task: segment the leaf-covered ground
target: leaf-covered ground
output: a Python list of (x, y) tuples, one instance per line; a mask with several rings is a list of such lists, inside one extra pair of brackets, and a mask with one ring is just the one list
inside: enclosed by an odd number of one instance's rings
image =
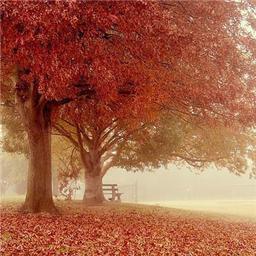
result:
[(1, 210), (1, 255), (30, 255), (89, 255), (153, 255), (158, 256), (162, 255), (211, 256), (233, 255), (250, 256), (256, 255), (256, 223), (225, 220), (221, 218), (179, 210), (156, 207), (121, 204), (92, 207), (85, 207), (80, 203), (59, 203), (62, 214), (55, 216), (44, 214), (19, 214), (12, 205), (4, 204)]

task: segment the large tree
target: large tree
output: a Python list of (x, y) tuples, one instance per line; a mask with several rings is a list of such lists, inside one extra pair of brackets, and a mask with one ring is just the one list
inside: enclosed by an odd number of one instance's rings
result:
[(84, 171), (85, 185), (84, 201), (92, 203), (98, 203), (104, 201), (104, 196), (102, 190), (102, 178), (110, 168), (114, 166), (114, 163), (118, 158), (123, 146), (131, 136), (139, 130), (143, 128), (144, 124), (142, 114), (132, 118), (125, 117), (124, 119), (120, 119), (122, 115), (117, 115), (120, 109), (123, 115), (123, 111), (121, 107), (117, 110), (114, 111), (115, 117), (108, 111), (103, 110), (91, 102), (91, 105), (87, 108), (80, 105), (80, 110), (83, 109), (85, 114), (78, 112), (78, 116), (73, 114), (73, 107), (78, 105), (73, 102), (72, 106), (67, 106), (67, 108), (71, 107), (71, 116), (67, 115), (68, 110), (64, 109), (65, 116), (60, 116), (59, 120), (53, 126), (57, 133), (67, 139), (72, 145), (75, 151), (79, 153), (82, 166)]
[[(79, 88), (76, 86), (79, 82), (86, 69), (85, 54), (86, 49), (83, 40), (76, 23), (74, 13), (81, 11), (79, 4), (68, 3), (64, 2), (20, 2), (6, 1), (1, 3), (2, 53), (3, 74), (11, 79), (6, 78), (2, 84), (2, 88), (3, 94), (7, 94), (11, 90), (16, 96), (16, 101), (18, 110), (22, 118), (22, 122), (28, 136), (29, 148), (29, 163), (27, 195), (23, 208), (26, 211), (38, 212), (39, 211), (56, 211), (52, 199), (51, 176), (51, 142), (50, 138), (51, 122), (51, 114), (56, 107), (69, 101), (78, 96), (92, 94), (89, 88)], [(95, 20), (99, 22), (103, 27), (110, 24), (106, 21), (111, 20), (109, 17), (101, 18)], [(96, 27), (87, 22), (86, 26), (92, 34)]]
[[(190, 119), (198, 118), (203, 119), (209, 124), (237, 125), (238, 127), (254, 125), (255, 117), (255, 49), (254, 28), (255, 8), (251, 3), (201, 2), (166, 2), (162, 1), (156, 2), (137, 1), (131, 2), (85, 2), (79, 1), (52, 2), (4, 2), (2, 8), (2, 53), (3, 61), (16, 76), (14, 82), (18, 106), (29, 140), (30, 155), (29, 182), (27, 196), (24, 208), (33, 211), (54, 209), (51, 197), (50, 132), (52, 119), (51, 115), (57, 106), (68, 102), (82, 95), (87, 97), (79, 107), (64, 108), (62, 116), (71, 113), (76, 118), (79, 112), (87, 111), (91, 105), (97, 105), (105, 114), (93, 118), (113, 121), (117, 118), (123, 120), (128, 116), (135, 127), (147, 120), (154, 120), (161, 109), (168, 109), (175, 116), (181, 113)], [(80, 128), (84, 121), (76, 120)]]
[[(181, 159), (195, 166), (201, 166), (214, 161), (221, 166), (227, 166), (235, 172), (241, 171), (243, 164), (238, 168), (242, 158), (251, 141), (242, 147), (239, 143), (235, 143), (225, 152), (224, 144), (218, 143), (218, 138), (224, 138), (222, 131), (224, 129), (230, 142), (248, 132), (247, 128), (255, 126), (255, 39), (252, 19), (255, 15), (251, 5), (247, 3), (242, 4), (221, 2), (215, 3), (190, 3), (189, 6), (181, 2), (161, 2), (147, 5), (137, 17), (129, 4), (112, 3), (112, 13), (116, 18), (115, 30), (109, 31), (97, 53), (92, 60), (102, 65), (103, 71), (93, 70), (87, 80), (96, 85), (97, 94), (104, 95), (104, 99), (92, 99), (87, 102), (76, 101), (62, 109), (60, 115), (62, 120), (55, 127), (59, 132), (71, 141), (80, 153), (85, 172), (85, 181), (87, 185), (85, 197), (99, 201), (103, 199), (101, 188), (102, 177), (110, 167), (121, 161), (119, 155), (122, 151), (123, 160), (127, 159), (126, 164), (137, 165), (131, 159), (136, 159), (137, 163), (145, 167), (151, 158), (158, 165), (163, 162)], [(157, 154), (144, 154), (144, 165), (142, 155), (136, 148), (147, 149), (155, 135), (154, 128), (158, 137), (164, 130), (159, 120), (167, 111), (169, 120), (176, 120), (177, 124), (187, 122), (196, 130), (184, 135), (183, 124), (177, 134), (166, 133), (176, 137), (183, 134), (182, 147), (177, 151), (174, 143), (164, 155), (162, 150)], [(126, 17), (134, 17), (130, 23), (131, 19), (123, 20), (123, 13), (119, 10), (126, 5)], [(147, 8), (153, 8), (154, 12), (150, 17), (151, 21), (147, 20)], [(146, 138), (147, 146), (139, 140), (137, 134)], [(198, 134), (197, 125), (204, 127), (202, 132)], [(207, 148), (206, 143), (211, 143), (212, 148)], [(129, 146), (131, 151), (121, 150)], [(216, 130), (216, 141), (214, 142), (214, 130)], [(104, 72), (108, 72), (108, 79), (105, 78)], [(239, 152), (239, 146), (244, 149)], [(231, 132), (235, 127), (236, 133)], [(97, 79), (104, 76), (103, 80)], [(208, 129), (210, 133), (204, 132)]]
[[(102, 186), (102, 179), (109, 169), (113, 167), (120, 167), (127, 170), (136, 171), (152, 170), (164, 166), (169, 167), (169, 164), (182, 165), (186, 164), (196, 169), (205, 170), (212, 164), (219, 168), (226, 168), (231, 172), (238, 175), (248, 172), (250, 176), (256, 176), (255, 168), (256, 144), (255, 132), (250, 129), (236, 130), (232, 127), (224, 126), (220, 124), (212, 126), (202, 120), (187, 120), (177, 116), (172, 116), (169, 112), (161, 113), (161, 118), (136, 127), (129, 127), (127, 123), (120, 123), (116, 120), (103, 129), (96, 127), (96, 120), (91, 124), (88, 120), (83, 126), (63, 119), (54, 125), (56, 132), (66, 138), (71, 143), (73, 154), (75, 151), (80, 154), (81, 167), (78, 168), (84, 171), (85, 185), (84, 202), (99, 203), (104, 201)], [(69, 176), (77, 177), (77, 168), (74, 168), (74, 172), (69, 170)]]
[[(3, 72), (6, 78), (2, 84), (3, 93), (11, 91), (16, 95), (17, 107), (27, 134), (29, 143), (29, 164), (27, 196), (23, 208), (26, 211), (36, 212), (45, 210), (50, 211), (56, 211), (52, 201), (51, 182), (51, 157), (50, 136), (52, 115), (57, 107), (81, 96), (91, 97), (96, 93), (93, 87), (97, 87), (97, 98), (109, 99), (108, 94), (110, 88), (114, 89), (116, 85), (110, 83), (113, 78), (113, 71), (118, 71), (117, 78), (125, 69), (120, 70), (114, 56), (106, 62), (106, 56), (111, 54), (111, 37), (124, 37), (116, 28), (116, 17), (113, 10), (113, 3), (87, 2), (46, 1), (38, 2), (19, 2), (5, 1), (1, 3), (2, 55)], [(123, 16), (128, 8), (135, 18), (141, 10), (145, 10), (146, 17), (154, 16), (153, 6), (138, 2), (120, 4), (118, 9)], [(129, 29), (127, 17), (122, 17), (123, 26)], [(115, 68), (112, 72), (106, 67), (110, 65)], [(128, 52), (128, 56), (123, 56), (124, 60), (131, 57)], [(88, 79), (93, 72), (93, 79)], [(95, 83), (99, 80), (103, 83)], [(120, 54), (116, 51), (115, 55)]]

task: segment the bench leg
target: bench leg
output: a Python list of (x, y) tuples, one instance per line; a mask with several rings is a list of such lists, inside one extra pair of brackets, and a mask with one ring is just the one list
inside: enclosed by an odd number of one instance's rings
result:
[(117, 194), (117, 201), (120, 202), (121, 202), (121, 194)]

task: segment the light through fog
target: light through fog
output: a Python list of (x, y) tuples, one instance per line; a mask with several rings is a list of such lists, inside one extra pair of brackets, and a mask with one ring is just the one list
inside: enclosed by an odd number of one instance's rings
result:
[[(199, 173), (197, 171), (184, 166), (180, 168), (170, 165), (168, 169), (162, 168), (156, 170), (140, 172), (128, 172), (121, 169), (113, 168), (107, 173), (103, 179), (103, 184), (118, 184), (119, 190), (122, 194), (121, 198), (122, 202), (149, 204), (153, 205), (190, 210), (225, 214), (256, 219), (256, 179), (250, 179), (248, 174), (237, 176), (225, 169), (219, 170), (213, 167)], [(1, 193), (2, 200), (11, 197), (24, 198), (26, 184), (25, 179), (27, 171), (27, 161), (24, 157), (14, 154), (2, 153), (1, 158), (1, 179), (8, 181), (8, 187), (4, 194)], [(83, 174), (75, 185), (81, 189), (74, 191), (73, 199), (82, 201), (85, 187), (83, 180)], [(56, 179), (56, 168), (54, 168), (53, 175)], [(109, 195), (105, 195), (107, 200)]]
[(256, 179), (249, 179), (248, 174), (237, 176), (223, 169), (219, 170), (211, 168), (199, 174), (184, 167), (179, 169), (171, 165), (168, 169), (160, 169), (150, 172), (137, 173), (127, 172), (123, 170), (114, 169), (108, 173), (104, 179), (104, 183), (116, 183), (120, 184), (120, 190), (124, 193), (122, 196), (124, 201), (141, 203), (180, 209), (197, 211), (205, 213), (216, 213), (243, 218), (256, 219)]
[[(256, 179), (249, 179), (248, 175), (237, 176), (232, 173), (230, 173), (226, 170), (218, 170), (211, 168), (199, 174), (192, 171), (185, 167), (179, 168), (171, 166), (167, 169), (160, 169), (149, 172), (137, 172), (139, 173), (128, 172), (118, 169), (114, 169), (109, 172), (104, 179), (104, 183), (117, 183), (126, 190), (132, 189), (132, 185), (137, 185), (138, 201), (157, 201), (180, 200), (198, 200), (202, 199), (205, 200), (210, 199), (214, 200), (219, 199), (256, 199)], [(127, 199), (129, 201), (129, 195)]]
[[(256, 179), (250, 179), (248, 174), (237, 176), (225, 169), (219, 170), (214, 168), (210, 168), (202, 172), (195, 171), (185, 167), (180, 168), (170, 165), (168, 169), (162, 168), (156, 170), (140, 172), (128, 172), (124, 170), (115, 168), (112, 169), (104, 176), (103, 183), (117, 183), (122, 193), (122, 200), (133, 202), (145, 202), (150, 201), (154, 202), (178, 200), (221, 200), (225, 199), (230, 200), (256, 200)], [(20, 178), (26, 175), (27, 167), (27, 161), (23, 157), (12, 154), (3, 153), (1, 162), (2, 164), (1, 177), (3, 180), (3, 168), (9, 169), (9, 174), (13, 175), (17, 175), (17, 171), (13, 170), (19, 167)], [(80, 190), (76, 191), (75, 196), (76, 200), (82, 198), (84, 188), (82, 174), (79, 182)], [(14, 188), (12, 184), (13, 178), (9, 177), (10, 181), (6, 195), (15, 195)], [(17, 176), (15, 180), (16, 184), (19, 176)]]

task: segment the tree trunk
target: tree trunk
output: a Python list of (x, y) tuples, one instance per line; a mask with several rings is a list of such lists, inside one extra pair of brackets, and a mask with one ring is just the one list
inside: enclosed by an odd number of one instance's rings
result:
[(100, 204), (104, 202), (106, 200), (103, 193), (102, 186), (102, 178), (100, 175), (94, 176), (87, 173), (85, 175), (85, 190), (84, 194), (83, 201), (90, 204)]
[(44, 211), (49, 212), (56, 212), (52, 197), (52, 188), (51, 165), (51, 140), (50, 127), (48, 123), (44, 117), (43, 111), (39, 111), (37, 117), (30, 120), (28, 130), (29, 152), (29, 167), (28, 171), (27, 192), (25, 202), (22, 208), (23, 211), (30, 212), (40, 212)]
[(84, 149), (83, 144), (84, 144), (82, 138), (81, 133), (78, 126), (77, 127), (77, 132), (79, 148), (82, 163), (85, 171), (84, 175), (85, 179), (85, 189), (83, 199), (84, 202), (91, 204), (100, 204), (104, 202), (106, 200), (103, 193), (102, 184), (102, 179), (103, 177), (101, 171), (102, 171), (101, 164), (101, 158), (96, 145), (97, 143), (93, 145), (93, 144), (89, 143), (88, 148), (89, 148), (89, 152), (88, 152)]
[(52, 188), (51, 165), (51, 107), (38, 92), (36, 81), (30, 86), (25, 82), (21, 80), (19, 85), (17, 86), (16, 95), (17, 105), (23, 121), (24, 127), (26, 130), (28, 136), (29, 154), (29, 161), (26, 198), (21, 210), (27, 212), (32, 212), (32, 213), (45, 211), (53, 213), (57, 211), (54, 205), (52, 197)]

